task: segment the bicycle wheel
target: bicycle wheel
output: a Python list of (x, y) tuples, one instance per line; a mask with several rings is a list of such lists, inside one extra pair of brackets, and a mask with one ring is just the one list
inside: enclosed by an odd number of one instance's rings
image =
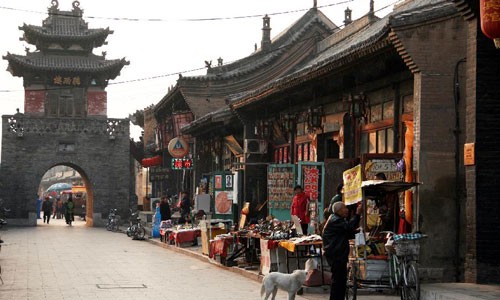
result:
[(134, 239), (143, 239), (145, 235), (145, 228), (141, 226), (137, 226), (135, 231), (134, 234)]
[(347, 282), (345, 299), (348, 300), (356, 300), (357, 294), (357, 276), (356, 267), (352, 266), (348, 268), (348, 278)]
[(404, 300), (420, 300), (420, 286), (419, 281), (418, 270), (414, 262), (409, 262), (407, 265), (406, 272), (404, 273), (403, 292), (405, 297)]
[(119, 227), (118, 228), (118, 223), (116, 221), (112, 221), (111, 226), (111, 231), (115, 232), (118, 231)]
[(401, 280), (400, 262), (398, 257), (395, 255), (391, 255), (391, 257), (389, 263), (389, 278), (391, 289), (397, 291), (398, 288)]

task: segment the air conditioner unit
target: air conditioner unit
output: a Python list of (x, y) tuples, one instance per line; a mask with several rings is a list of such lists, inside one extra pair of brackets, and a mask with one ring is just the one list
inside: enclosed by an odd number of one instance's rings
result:
[(244, 142), (244, 152), (247, 154), (263, 154), (267, 153), (267, 147), (268, 145), (266, 140), (256, 139), (245, 139)]

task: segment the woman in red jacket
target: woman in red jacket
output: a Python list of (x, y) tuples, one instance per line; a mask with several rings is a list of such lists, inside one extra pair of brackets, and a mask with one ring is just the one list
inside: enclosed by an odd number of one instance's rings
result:
[(291, 209), (291, 215), (295, 215), (299, 218), (303, 234), (307, 236), (308, 225), (309, 221), (308, 208), (309, 197), (304, 193), (302, 187), (298, 184), (294, 189), (295, 194), (292, 202)]

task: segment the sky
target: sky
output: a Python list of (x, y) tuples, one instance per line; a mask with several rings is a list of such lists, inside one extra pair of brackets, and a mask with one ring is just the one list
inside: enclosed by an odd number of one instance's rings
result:
[[(276, 36), (301, 17), (313, 4), (313, 0), (184, 0), (180, 1), (152, 0), (135, 1), (125, 0), (80, 0), (80, 8), (84, 10), (83, 16), (90, 28), (109, 28), (115, 32), (107, 37), (108, 44), (93, 50), (96, 55), (106, 50), (108, 59), (126, 58), (131, 63), (122, 69), (121, 75), (110, 81), (107, 88), (108, 98), (108, 118), (125, 118), (136, 111), (158, 103), (167, 92), (169, 87), (175, 85), (179, 72), (185, 76), (206, 74), (205, 61), (212, 61), (215, 66), (220, 56), (226, 64), (252, 54), (255, 42), (260, 46), (262, 31), (262, 17), (267, 13), (271, 18), (271, 38)], [(0, 0), (0, 55), (5, 56), (7, 52), (24, 55), (26, 46), (35, 51), (34, 46), (19, 40), (23, 32), (17, 28), (25, 23), (40, 26), (47, 15), (47, 8), (51, 6), (51, 0)], [(8, 65), (6, 60), (0, 59), (0, 115), (13, 115), (17, 108), (24, 112), (24, 95), (22, 78), (13, 76), (6, 70)], [(369, 0), (317, 0), (318, 8), (338, 26), (343, 25), (344, 11), (348, 6), (352, 11), (352, 18), (357, 19), (369, 11)], [(401, 0), (374, 0), (375, 15), (382, 17), (391, 12), (394, 4)], [(59, 10), (72, 10), (72, 0), (59, 0)], [(131, 127), (131, 135), (136, 141), (141, 129)]]

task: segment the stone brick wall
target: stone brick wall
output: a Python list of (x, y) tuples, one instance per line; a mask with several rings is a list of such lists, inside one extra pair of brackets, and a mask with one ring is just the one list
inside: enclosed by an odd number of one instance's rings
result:
[(457, 274), (456, 263), (452, 258), (458, 256), (457, 247), (457, 212), (455, 190), (455, 138), (454, 134), (455, 120), (453, 89), (453, 81), (454, 69), (458, 61), (466, 56), (466, 25), (459, 15), (437, 21), (430, 21), (417, 27), (395, 28), (392, 40), (400, 53), (405, 57), (405, 61), (414, 73), (414, 117), (415, 131), (414, 154), (414, 169), (418, 175), (417, 180), (423, 183), (419, 188), (419, 193), (415, 200), (414, 219), (421, 230), (429, 235), (429, 240), (423, 244), (421, 260), (422, 266), (426, 268), (427, 279), (446, 280), (454, 280)]
[[(110, 208), (118, 208), (122, 214), (128, 213), (130, 189), (130, 168), (129, 125), (128, 120), (110, 119), (69, 119), (39, 118), (20, 115), (14, 116), (3, 116), (2, 129), (2, 161), (0, 171), (0, 196), (12, 210), (10, 218), (27, 225), (35, 225), (34, 220), (28, 221), (29, 212), (35, 212), (35, 199), (42, 176), (52, 167), (58, 165), (66, 165), (72, 167), (80, 173), (89, 189), (88, 193), (90, 202), (88, 206), (93, 208), (92, 214), (88, 214), (94, 225), (102, 225), (104, 221), (99, 217), (107, 215)], [(11, 131), (10, 124), (14, 118), (17, 122), (16, 132)]]
[[(477, 268), (476, 273), (478, 283), (500, 283), (500, 277), (500, 236), (498, 232), (500, 225), (500, 203), (499, 199), (500, 191), (500, 186), (498, 178), (500, 167), (500, 88), (499, 82), (500, 66), (500, 51), (494, 47), (493, 41), (485, 37), (477, 26), (477, 34), (475, 38), (469, 34), (469, 40), (472, 45), (476, 42), (476, 67), (475, 71), (476, 85), (470, 88), (475, 90), (475, 103), (470, 103), (475, 106), (475, 119), (472, 115), (469, 124), (471, 134), (470, 141), (475, 143), (475, 157), (476, 161), (475, 172), (475, 181), (473, 176), (468, 181), (468, 185), (475, 185), (475, 234), (476, 240), (475, 251)], [(475, 136), (473, 131), (475, 126)]]

